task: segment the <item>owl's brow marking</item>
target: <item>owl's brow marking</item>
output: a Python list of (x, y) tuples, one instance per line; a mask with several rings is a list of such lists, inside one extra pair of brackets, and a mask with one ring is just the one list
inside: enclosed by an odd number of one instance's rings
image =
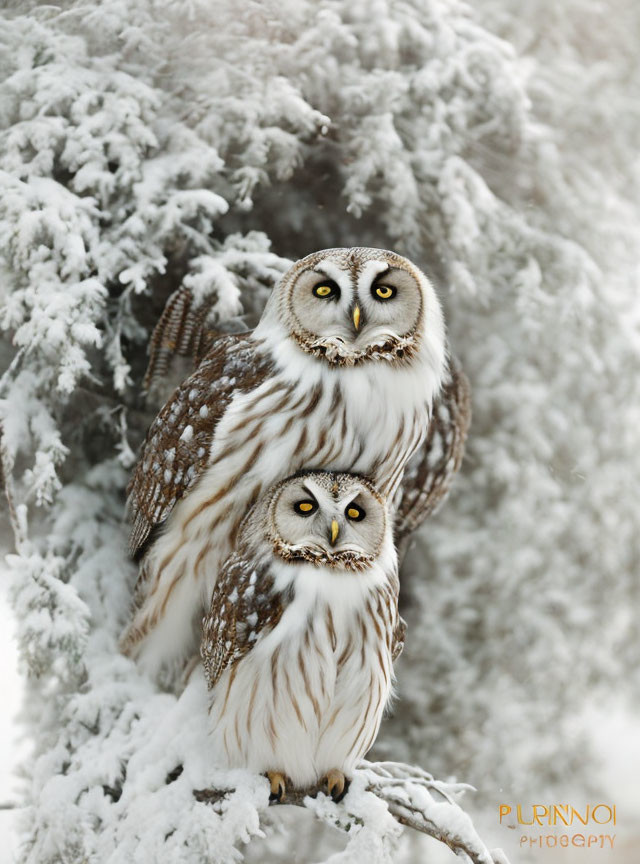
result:
[(384, 277), (391, 275), (391, 270), (397, 270), (397, 268), (392, 268), (388, 265), (387, 268), (381, 271), (375, 275), (372, 281), (372, 285), (376, 284)]
[(370, 288), (371, 286), (379, 276), (385, 274), (390, 270), (390, 266), (389, 262), (378, 259), (371, 259), (363, 264), (358, 274), (357, 283), (358, 289), (365, 288)]
[(339, 276), (344, 273), (343, 269), (332, 261), (328, 260), (315, 264), (311, 272), (319, 273), (319, 275), (329, 279), (339, 285)]

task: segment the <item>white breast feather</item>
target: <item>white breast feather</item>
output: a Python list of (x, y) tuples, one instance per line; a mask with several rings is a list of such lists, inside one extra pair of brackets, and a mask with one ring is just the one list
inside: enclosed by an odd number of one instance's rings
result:
[[(372, 591), (386, 583), (395, 558), (389, 537), (379, 561), (365, 573), (347, 573), (309, 565), (276, 565), (275, 590), (282, 590), (295, 579), (295, 597), (272, 632), (259, 639), (255, 647), (232, 669), (226, 670), (213, 690), (210, 715), (212, 750), (220, 764), (226, 767), (244, 767), (256, 772), (279, 770), (288, 775), (296, 786), (311, 785), (333, 768), (349, 774), (374, 740), (392, 688), (392, 661), (385, 644), (378, 638), (365, 606)], [(325, 624), (327, 608), (331, 613), (337, 641), (332, 646)], [(368, 627), (362, 653), (363, 636), (357, 618), (359, 612)], [(338, 661), (350, 642), (353, 649), (338, 671)], [(300, 669), (299, 655), (304, 658), (305, 675)], [(380, 665), (378, 653), (383, 657), (384, 672)], [(313, 636), (306, 640), (308, 630)]]

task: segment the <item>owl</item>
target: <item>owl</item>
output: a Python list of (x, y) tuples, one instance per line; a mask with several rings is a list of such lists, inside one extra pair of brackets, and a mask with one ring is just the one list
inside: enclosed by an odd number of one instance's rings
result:
[(345, 793), (354, 765), (372, 746), (392, 690), (394, 661), (403, 646), (404, 623), (399, 616), (397, 562), (386, 501), (366, 479), (346, 473), (304, 472), (284, 480), (263, 494), (241, 525), (235, 550), (223, 565), (213, 592), (209, 613), (204, 617), (201, 654), (210, 691), (209, 728), (215, 760), (222, 766), (269, 774), (272, 797), (282, 798), (288, 783), (302, 788), (324, 780), (327, 792), (338, 801)]
[(129, 502), (133, 520), (130, 549), (140, 562), (134, 614), (121, 643), (124, 652), (140, 659), (150, 672), (189, 655), (196, 648), (200, 622), (221, 565), (233, 548), (243, 516), (266, 488), (301, 469), (331, 469), (366, 474), (388, 500), (397, 494), (407, 462), (426, 438), (434, 400), (448, 374), (443, 317), (435, 291), (426, 276), (406, 258), (379, 248), (328, 249), (302, 258), (285, 273), (271, 295), (259, 324), (252, 332), (218, 338), (195, 372), (174, 392), (150, 428), (130, 488)]

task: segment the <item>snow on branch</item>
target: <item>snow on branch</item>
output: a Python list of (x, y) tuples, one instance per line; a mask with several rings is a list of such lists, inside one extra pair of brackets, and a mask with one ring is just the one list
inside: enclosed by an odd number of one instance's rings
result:
[[(164, 361), (194, 363), (199, 353), (191, 323), (208, 332), (254, 325), (286, 260), (331, 245), (383, 245), (411, 255), (432, 272), (447, 308), (448, 332), (476, 393), (473, 434), (458, 495), (407, 553), (414, 617), (399, 679), (401, 710), (382, 728), (385, 751), (429, 762), (436, 773), (465, 763), (489, 785), (562, 778), (588, 762), (581, 739), (547, 735), (550, 704), (560, 731), (594, 682), (607, 689), (638, 682), (632, 609), (638, 594), (636, 481), (640, 416), (637, 375), (640, 341), (637, 310), (638, 174), (629, 141), (639, 122), (627, 99), (638, 11), (608, 17), (597, 1), (540, 2), (528, 17), (513, 0), (486, 0), (475, 8), (442, 0), (371, 4), (349, 0), (283, 0), (240, 15), (235, 0), (176, 2), (70, 0), (61, 7), (15, 4), (0, 26), (0, 257), (1, 297), (0, 459), (17, 554), (7, 564), (23, 666), (30, 676), (27, 734), (36, 741), (26, 799), (21, 864), (57, 864), (61, 861), (230, 863), (255, 835), (268, 810), (268, 783), (256, 775), (207, 769), (206, 687), (197, 681), (180, 696), (159, 690), (117, 651), (136, 574), (126, 556), (122, 511), (131, 457), (151, 418), (139, 398), (152, 329), (164, 352), (153, 376), (164, 383)], [(350, 861), (385, 862), (403, 824), (471, 842), (472, 829), (429, 776), (385, 764), (360, 768), (345, 803), (306, 798), (305, 809), (348, 830)], [(569, 650), (581, 675), (549, 677), (547, 669)], [(236, 789), (212, 805), (194, 800), (193, 789)], [(473, 861), (487, 850), (474, 845), (457, 853)], [(600, 39), (581, 40), (575, 17)], [(176, 314), (157, 323), (169, 295)], [(594, 657), (586, 629), (606, 647)], [(530, 47), (531, 22), (541, 37)]]
[[(268, 803), (307, 807), (320, 819), (352, 835), (354, 841), (360, 831), (378, 831), (381, 839), (388, 842), (397, 836), (397, 826), (389, 825), (388, 814), (398, 823), (432, 837), (448, 846), (461, 860), (481, 864), (509, 864), (505, 855), (501, 849), (489, 851), (477, 833), (470, 818), (454, 800), (467, 790), (474, 790), (469, 784), (439, 782), (423, 769), (397, 762), (370, 762), (363, 760), (356, 771), (347, 795), (340, 804), (336, 804), (325, 794), (321, 783), (308, 788), (288, 790), (284, 799)], [(220, 788), (193, 790), (197, 801), (209, 803), (218, 808), (226, 801), (233, 790)], [(385, 805), (386, 813), (380, 807), (376, 799)]]
[(272, 288), (292, 262), (270, 252), (268, 238), (258, 232), (249, 232), (245, 237), (235, 234), (228, 237), (214, 255), (204, 255), (192, 260), (192, 270), (168, 299), (153, 332), (149, 346), (149, 361), (143, 384), (145, 390), (152, 393), (164, 386), (167, 394), (165, 380), (174, 356), (190, 357), (195, 367), (210, 348), (212, 339), (220, 334), (219, 327), (243, 330), (256, 324)]

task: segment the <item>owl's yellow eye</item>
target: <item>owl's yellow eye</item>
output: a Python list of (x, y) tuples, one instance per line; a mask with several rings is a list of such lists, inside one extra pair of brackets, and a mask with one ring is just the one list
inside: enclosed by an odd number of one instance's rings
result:
[(294, 509), (299, 515), (306, 516), (310, 516), (316, 510), (318, 505), (315, 501), (309, 500), (305, 500), (294, 503)]
[(393, 286), (383, 285), (376, 285), (373, 290), (373, 294), (375, 299), (383, 300), (388, 300), (392, 298), (396, 294), (396, 290)]
[(336, 299), (339, 297), (340, 293), (339, 287), (334, 282), (324, 282), (317, 285), (312, 289), (312, 293), (317, 297), (321, 299)]
[(353, 521), (360, 521), (365, 518), (366, 514), (365, 510), (361, 506), (353, 504), (348, 505), (345, 511), (346, 517)]

